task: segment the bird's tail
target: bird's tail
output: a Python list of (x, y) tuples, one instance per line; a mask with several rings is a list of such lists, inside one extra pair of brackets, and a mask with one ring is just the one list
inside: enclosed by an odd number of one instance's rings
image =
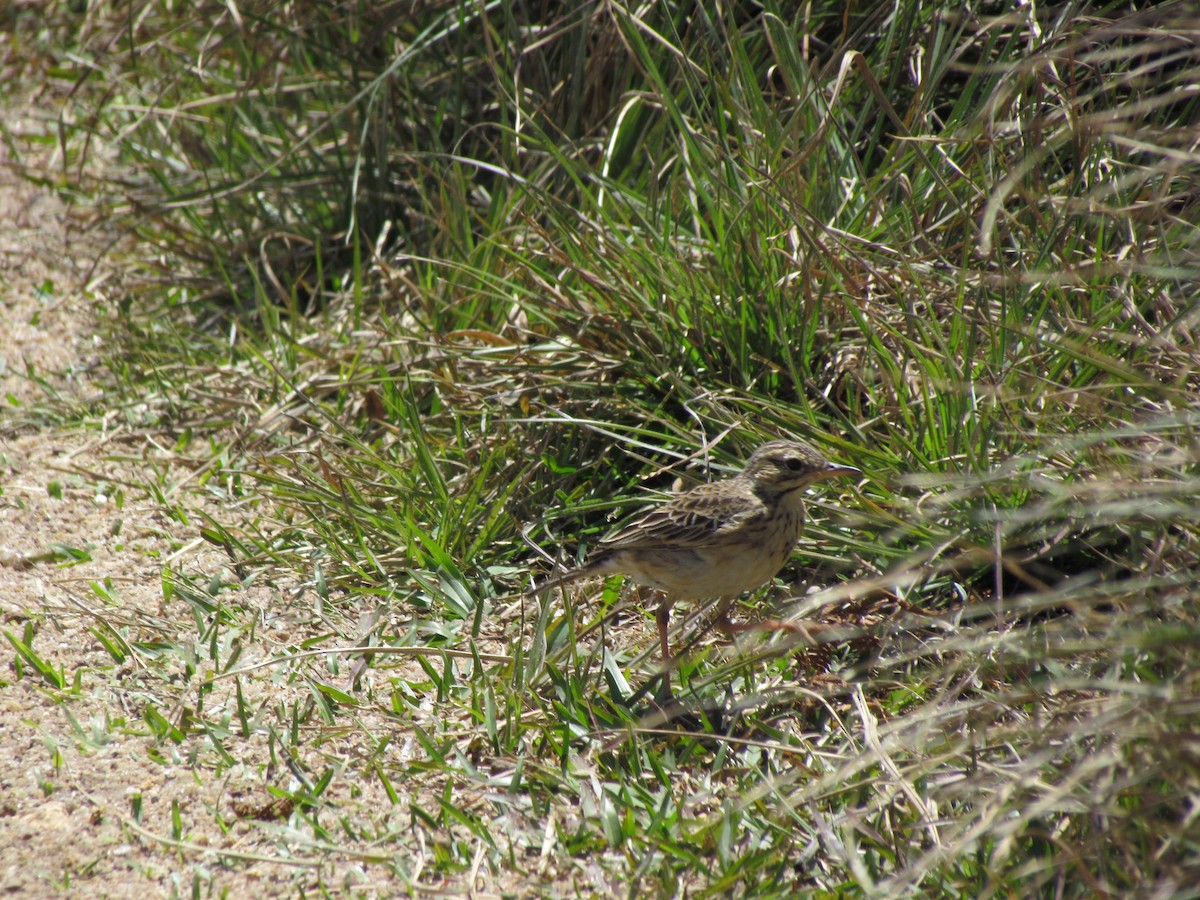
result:
[(601, 574), (605, 571), (603, 566), (593, 563), (554, 575), (539, 585), (535, 585), (526, 592), (526, 596), (536, 598), (541, 596), (551, 590), (568, 584), (578, 580)]

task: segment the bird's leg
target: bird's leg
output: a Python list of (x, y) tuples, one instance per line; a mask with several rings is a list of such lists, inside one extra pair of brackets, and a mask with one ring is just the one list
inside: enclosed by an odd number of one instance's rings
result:
[(669, 596), (664, 591), (656, 611), (655, 616), (658, 629), (664, 670), (663, 675), (663, 698), (668, 701), (674, 700), (670, 682), (671, 657), (669, 647), (669, 620), (672, 602)]
[(784, 631), (801, 636), (808, 644), (816, 644), (812, 634), (826, 630), (827, 626), (817, 623), (804, 624), (792, 620), (770, 619), (736, 623), (730, 620), (729, 613), (733, 600), (724, 600), (718, 610), (713, 625), (729, 638), (738, 633), (753, 631)]
[(710, 628), (715, 627), (728, 637), (734, 631), (738, 630), (737, 626), (729, 618), (729, 612), (736, 598), (723, 598), (718, 605), (715, 614), (711, 620)]

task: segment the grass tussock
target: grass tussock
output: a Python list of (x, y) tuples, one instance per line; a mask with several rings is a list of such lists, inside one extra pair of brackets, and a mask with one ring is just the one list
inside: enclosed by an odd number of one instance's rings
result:
[[(1198, 358), (1200, 22), (1190, 5), (897, 5), (886, 7), (576, 3), (550, 15), (521, 3), (336, 5), (301, 3), (144, 4), (133, 18), (99, 6), (57, 13), (85, 110), (64, 125), (65, 180), (82, 168), (94, 138), (119, 152), (119, 175), (81, 184), (140, 237), (144, 278), (112, 301), (114, 397), (125, 421), (204, 446), (202, 486), (232, 499), (265, 498), (256, 525), (208, 524), (239, 574), (301, 572), (314, 614), (291, 638), (278, 670), (316, 685), (301, 728), (263, 721), (242, 731), (247, 746), (269, 733), (296, 753), (338, 734), (329, 780), (382, 782), (412, 828), (385, 836), (424, 862), (401, 873), (415, 891), (484, 874), (513, 890), (701, 894), (1173, 895), (1196, 883), (1200, 605), (1200, 362)], [(679, 665), (693, 719), (664, 723), (643, 701), (656, 664), (647, 612), (609, 583), (532, 604), (519, 593), (658, 492), (719, 475), (766, 437), (804, 435), (868, 477), (815, 498), (801, 554), (762, 603), (828, 626), (810, 642), (746, 640), (731, 648), (702, 637)], [(186, 734), (198, 778), (216, 778), (240, 751), (202, 749), (206, 713), (198, 709)], [(312, 855), (365, 853), (365, 836), (342, 832), (306, 846)], [(315, 788), (301, 797), (291, 827), (335, 813)], [(230, 624), (255, 634), (228, 583)], [(411, 735), (404, 754), (384, 753), (388, 734)], [(376, 647), (356, 663), (338, 647)], [(284, 839), (264, 829), (264, 853)]]

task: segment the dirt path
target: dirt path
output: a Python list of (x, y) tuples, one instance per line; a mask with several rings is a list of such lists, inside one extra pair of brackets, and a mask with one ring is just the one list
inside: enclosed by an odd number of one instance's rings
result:
[[(95, 263), (106, 236), (85, 230), (53, 192), (32, 185), (14, 174), (12, 152), (0, 143), (0, 498), (0, 830), (0, 893), (10, 897), (73, 896), (141, 897), (190, 892), (198, 872), (156, 838), (194, 839), (173, 828), (173, 816), (186, 823), (230, 804), (229, 781), (198, 782), (172, 742), (155, 740), (136, 696), (143, 669), (139, 654), (120, 652), (120, 643), (178, 639), (178, 632), (164, 624), (163, 565), (194, 572), (223, 573), (226, 560), (198, 535), (203, 498), (177, 487), (190, 476), (153, 435), (125, 430), (119, 411), (109, 410), (90, 377), (102, 359), (85, 281), (106, 276)], [(49, 408), (85, 406), (88, 428), (65, 427), (40, 410), (48, 396), (58, 398)], [(181, 515), (169, 518), (146, 494), (152, 482), (180, 502)], [(10, 113), (5, 119), (10, 135), (45, 125)], [(35, 656), (65, 679), (61, 689), (30, 663)], [(275, 592), (252, 588), (256, 602), (268, 607)], [(260, 893), (271, 871), (257, 871), (252, 877)], [(228, 887), (228, 873), (209, 884)]]
[[(364, 674), (362, 692), (347, 683), (356, 656), (340, 649), (356, 646), (378, 607), (353, 597), (328, 610), (284, 572), (272, 581), (260, 572), (233, 571), (226, 552), (201, 538), (205, 517), (232, 527), (256, 520), (255, 499), (198, 483), (213, 456), (208, 434), (181, 448), (180, 435), (132, 422), (139, 402), (104, 396), (106, 351), (93, 314), (121, 296), (115, 258), (104, 253), (113, 237), (84, 224), (55, 193), (19, 178), (13, 153), (47, 147), (41, 166), (53, 165), (54, 144), (23, 141), (22, 134), (53, 132), (52, 103), (41, 100), (3, 115), (8, 142), (0, 141), (0, 714), (0, 894), (11, 897), (284, 896), (345, 891), (357, 896), (408, 895), (407, 885), (480, 897), (499, 896), (482, 863), (494, 840), (451, 823), (417, 828), (415, 808), (437, 810), (445, 777), (406, 778), (409, 764), (423, 753), (408, 724), (434, 731), (443, 724), (433, 699), (410, 687), (399, 695), (381, 684), (420, 685), (426, 677), (415, 658), (391, 658), (385, 675)], [(532, 855), (538, 884), (556, 873), (525, 798), (513, 797), (511, 815), (521, 822), (507, 840)], [(473, 863), (470, 872), (440, 867), (436, 842), (448, 840)], [(321, 716), (321, 684), (355, 692), (339, 697), (351, 716)], [(508, 893), (521, 893), (522, 873), (505, 878)], [(388, 609), (385, 625), (405, 613)]]

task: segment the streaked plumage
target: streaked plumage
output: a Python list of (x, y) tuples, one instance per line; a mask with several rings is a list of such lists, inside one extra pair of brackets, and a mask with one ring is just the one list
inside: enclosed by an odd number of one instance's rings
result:
[[(730, 600), (769, 581), (784, 565), (801, 534), (804, 525), (803, 490), (817, 480), (860, 472), (856, 468), (830, 463), (810, 445), (797, 441), (774, 441), (757, 448), (739, 474), (727, 480), (697, 486), (657, 508), (639, 515), (599, 543), (586, 566), (567, 572), (538, 589), (538, 593), (559, 584), (591, 576), (619, 573), (665, 594), (655, 612), (664, 662), (669, 660), (668, 624), (671, 607), (679, 600)], [(723, 610), (717, 625), (727, 624)], [(664, 693), (671, 695), (668, 678)]]

